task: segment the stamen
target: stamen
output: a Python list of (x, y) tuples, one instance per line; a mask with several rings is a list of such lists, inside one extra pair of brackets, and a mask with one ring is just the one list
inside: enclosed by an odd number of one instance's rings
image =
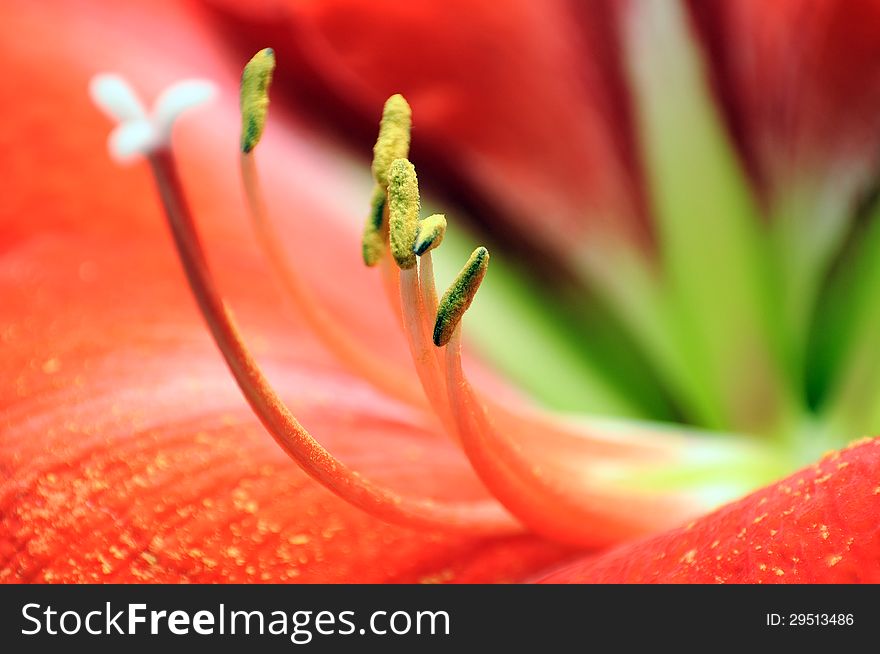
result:
[(246, 154), (252, 151), (262, 136), (264, 130), (269, 102), (268, 93), (275, 65), (275, 58), (273, 48), (265, 48), (254, 55), (244, 68), (242, 75), (240, 90), (240, 106), (242, 121), (241, 146), (242, 152)]
[(438, 298), (435, 281), (432, 253), (429, 250), (419, 257), (419, 280), (421, 300), (423, 305), (424, 311), (425, 330), (427, 334), (432, 333), (435, 318), (438, 311)]
[(384, 188), (388, 188), (388, 176), (391, 165), (394, 160), (407, 158), (409, 154), (412, 110), (402, 95), (396, 94), (390, 97), (384, 105), (379, 134), (374, 149), (374, 155), (372, 167), (373, 176), (377, 183)]
[(239, 386), (255, 413), (276, 441), (300, 466), (305, 472), (347, 501), (381, 519), (406, 525), (495, 533), (506, 533), (518, 530), (518, 526), (497, 504), (490, 502), (457, 502), (441, 503), (426, 499), (405, 498), (386, 488), (373, 483), (348, 468), (321, 446), (298, 422), (268, 382), (244, 342), (213, 281), (186, 202), (171, 153), (164, 149), (150, 155), (150, 160), (177, 249), (191, 288), (213, 336)]
[(292, 303), (318, 337), (351, 371), (357, 373), (386, 394), (413, 405), (424, 407), (425, 399), (401, 371), (396, 370), (362, 346), (356, 338), (321, 306), (288, 259), (280, 245), (281, 240), (269, 217), (261, 187), (254, 152), (264, 130), (268, 108), (268, 93), (274, 61), (273, 50), (267, 48), (257, 53), (243, 69), (241, 89), (242, 136), (241, 174), (251, 221), (259, 244)]
[(431, 251), (439, 246), (444, 238), (447, 224), (445, 216), (441, 214), (435, 214), (423, 220), (419, 224), (416, 241), (414, 245), (414, 253), (419, 256), (419, 278), (421, 298), (428, 330), (433, 329), (433, 321), (438, 309), (438, 300), (435, 283), (433, 263)]
[(416, 173), (412, 164), (406, 159), (396, 159), (389, 170), (388, 203), (391, 250), (399, 270), (399, 300), (402, 311), (403, 324), (414, 365), (429, 404), (450, 434), (455, 434), (456, 430), (449, 411), (442, 368), (428, 337), (427, 317), (420, 290), (420, 276), (414, 249), (419, 221), (419, 193)]
[(477, 291), (487, 271), (489, 260), (489, 251), (484, 247), (478, 247), (472, 254), (468, 261), (440, 300), (433, 335), (433, 341), (436, 346), (441, 347), (447, 344), (451, 338), (462, 317), (470, 306)]
[[(371, 209), (365, 226), (362, 245), (363, 257), (367, 266), (373, 266), (382, 262), (389, 236), (388, 231), (388, 210), (386, 194), (388, 187), (388, 177), (390, 166), (394, 160), (408, 157), (410, 141), (411, 119), (411, 109), (403, 96), (397, 94), (390, 97), (384, 105), (379, 132), (374, 149), (372, 172), (376, 184), (371, 201)], [(396, 283), (397, 274), (390, 275), (386, 269), (383, 273), (383, 279), (393, 308), (400, 316), (399, 295)]]
[(446, 394), (446, 382), (442, 368), (430, 341), (426, 325), (424, 308), (420, 292), (419, 273), (416, 267), (400, 270), (400, 290), (405, 332), (415, 368), (429, 404), (442, 423), (448, 433), (453, 436), (457, 435), (457, 429), (451, 415)]
[(602, 461), (576, 461), (577, 465), (565, 465), (566, 461), (551, 457), (541, 458), (541, 448), (530, 451), (495, 428), (462, 371), (460, 344), (460, 326), (455, 326), (446, 347), (447, 383), (450, 404), (458, 428), (463, 449), (475, 470), (492, 494), (531, 530), (558, 541), (581, 546), (603, 546), (676, 523), (704, 510), (689, 495), (651, 492), (638, 493), (615, 487), (602, 477)]
[[(440, 302), (433, 340), (439, 346), (446, 345), (445, 374), (448, 404), (463, 449), (475, 470), (492, 493), (521, 521), (536, 532), (559, 541), (584, 546), (606, 545), (673, 522), (698, 511), (694, 499), (684, 493), (639, 493), (625, 487), (617, 487), (602, 474), (604, 465), (614, 469), (615, 457), (623, 456), (628, 465), (634, 465), (639, 447), (621, 440), (578, 438), (538, 421), (520, 418), (494, 402), (491, 411), (504, 429), (499, 430), (463, 373), (461, 361), (460, 322), (485, 276), (489, 260), (488, 250), (480, 246), (472, 255)], [(544, 444), (529, 440), (527, 432), (537, 430), (549, 438)], [(665, 442), (656, 453), (657, 459), (667, 454), (669, 445)], [(541, 456), (548, 451), (554, 452), (554, 456)], [(589, 458), (578, 457), (585, 450)]]
[(391, 165), (388, 175), (388, 202), (391, 251), (399, 267), (403, 269), (413, 268), (417, 262), (414, 252), (418, 222), (420, 203), (416, 172), (412, 163), (405, 159), (396, 159)]

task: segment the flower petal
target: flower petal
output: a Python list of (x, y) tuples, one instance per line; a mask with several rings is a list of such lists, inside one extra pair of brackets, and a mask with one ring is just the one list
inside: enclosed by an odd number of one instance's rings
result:
[(790, 343), (792, 367), (798, 375), (803, 372), (808, 328), (824, 278), (842, 247), (862, 196), (875, 185), (880, 154), (880, 2), (839, 3), (832, 0), (782, 0), (771, 4), (757, 0), (737, 2), (688, 0), (693, 21), (709, 56), (709, 75), (745, 162), (762, 191), (772, 226), (771, 248), (778, 267), (780, 316), (776, 319), (786, 331), (785, 340)]
[(880, 137), (880, 4), (868, 1), (850, 5), (826, 0), (783, 0), (771, 4), (755, 0), (731, 3), (720, 0), (689, 0), (688, 4), (710, 56), (712, 78), (747, 161), (762, 182), (773, 185), (790, 170), (819, 166), (826, 170), (846, 160), (858, 165), (876, 161)]
[(880, 467), (880, 439), (865, 439), (837, 452), (787, 478), (681, 528), (618, 548), (601, 556), (588, 558), (557, 571), (541, 580), (550, 583), (879, 583), (880, 575), (880, 487), (877, 480)]

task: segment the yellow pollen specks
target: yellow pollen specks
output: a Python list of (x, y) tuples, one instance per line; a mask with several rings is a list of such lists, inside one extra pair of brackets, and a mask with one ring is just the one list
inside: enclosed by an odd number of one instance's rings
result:
[(241, 148), (244, 153), (250, 153), (258, 143), (263, 133), (269, 103), (268, 90), (270, 86), (275, 65), (274, 51), (270, 48), (265, 48), (257, 53), (246, 65), (242, 74), (240, 89), (240, 108), (242, 120), (241, 143)]
[(831, 555), (826, 560), (828, 567), (833, 567), (841, 561), (843, 557), (840, 555)]
[(468, 261), (440, 300), (433, 336), (433, 343), (439, 347), (447, 344), (460, 320), (471, 304), (476, 293), (487, 271), (489, 260), (489, 251), (484, 247), (479, 247), (472, 254)]
[(418, 583), (428, 585), (449, 583), (451, 581), (455, 578), (455, 574), (453, 570), (446, 569), (438, 573), (426, 575), (418, 580)]
[(45, 374), (50, 375), (57, 373), (61, 368), (61, 362), (58, 358), (52, 357), (47, 360), (42, 364), (41, 369)]
[(411, 122), (411, 108), (401, 94), (394, 94), (385, 103), (381, 120), (379, 134), (374, 149), (374, 156), (372, 166), (372, 170), (375, 181), (384, 188), (388, 188), (389, 180), (389, 170), (394, 160), (407, 158), (409, 154)]
[(396, 159), (391, 165), (388, 175), (388, 202), (391, 251), (399, 267), (408, 270), (416, 265), (417, 260), (413, 250), (416, 240), (420, 204), (417, 178), (414, 166), (407, 159)]
[(426, 218), (418, 223), (417, 234), (413, 250), (416, 255), (421, 256), (440, 245), (445, 235), (447, 224), (445, 216), (441, 214), (435, 214)]
[(865, 436), (852, 441), (848, 444), (844, 450), (845, 451), (851, 450), (868, 444), (873, 442), (874, 446), (880, 444), (880, 439), (876, 439), (868, 436)]
[(310, 537), (306, 534), (296, 534), (288, 537), (288, 542), (293, 545), (304, 545), (310, 542)]

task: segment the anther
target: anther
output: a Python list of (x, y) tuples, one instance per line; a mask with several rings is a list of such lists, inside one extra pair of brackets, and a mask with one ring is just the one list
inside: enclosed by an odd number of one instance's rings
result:
[(413, 250), (416, 240), (420, 204), (417, 178), (414, 166), (407, 159), (396, 159), (391, 165), (388, 176), (388, 203), (391, 252), (400, 269), (410, 269), (416, 265), (417, 260)]
[(241, 140), (241, 146), (242, 152), (247, 153), (251, 152), (261, 139), (265, 125), (269, 102), (268, 91), (270, 86), (275, 65), (274, 51), (270, 48), (265, 48), (254, 55), (246, 65), (243, 70), (240, 88), (240, 105), (242, 121)]
[(379, 132), (374, 148), (374, 156), (372, 164), (372, 173), (376, 183), (371, 200), (371, 206), (365, 227), (362, 242), (363, 259), (367, 266), (376, 266), (382, 259), (388, 237), (387, 224), (387, 204), (385, 195), (387, 191), (390, 166), (394, 160), (408, 157), (410, 144), (411, 110), (406, 100), (398, 93), (388, 99), (384, 105)]
[(401, 94), (394, 94), (385, 103), (381, 120), (379, 134), (374, 149), (374, 156), (372, 166), (372, 173), (377, 183), (385, 189), (388, 185), (389, 169), (394, 160), (407, 158), (409, 154), (411, 122), (411, 108)]
[(384, 216), (386, 204), (386, 192), (378, 183), (374, 188), (370, 206), (370, 212), (366, 224), (362, 240), (362, 248), (363, 260), (367, 266), (374, 266), (379, 263), (385, 250)]
[(474, 251), (465, 265), (440, 300), (438, 311), (433, 334), (433, 343), (440, 348), (448, 343), (462, 317), (470, 306), (477, 291), (485, 276), (490, 258), (488, 250), (481, 246)]
[(434, 249), (440, 245), (445, 235), (447, 224), (446, 217), (442, 214), (434, 214), (420, 221), (418, 224), (417, 234), (413, 249), (414, 254), (421, 256)]

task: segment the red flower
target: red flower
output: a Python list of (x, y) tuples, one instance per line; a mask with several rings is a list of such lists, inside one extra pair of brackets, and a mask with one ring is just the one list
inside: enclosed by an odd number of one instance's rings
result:
[[(790, 461), (768, 446), (628, 423), (570, 423), (535, 408), (485, 367), (466, 361), (477, 382), (473, 392), (458, 366), (456, 334), (443, 355), (444, 373), (418, 337), (428, 321), (425, 262), (399, 276), (416, 376), (396, 316), (384, 306), (381, 281), (358, 263), (356, 238), (369, 189), (363, 176), (299, 121), (319, 117), (362, 145), (380, 104), (392, 91), (404, 91), (416, 115), (413, 156), (422, 177), (462, 208), (479, 212), (510, 242), (528, 235), (526, 251), (550, 253), (553, 265), (590, 278), (608, 295), (685, 415), (701, 426), (791, 435), (787, 380), (802, 365), (765, 330), (752, 281), (735, 278), (729, 301), (748, 304), (731, 327), (717, 290), (692, 283), (693, 250), (685, 261), (679, 210), (703, 206), (679, 195), (664, 136), (670, 117), (646, 76), (643, 48), (667, 34), (659, 17), (613, 2), (589, 14), (563, 3), (469, 4), (466, 21), (455, 7), (338, 3), (258, 3), (242, 15), (236, 5), (210, 1), (207, 12), (171, 3), (85, 3), (42, 10), (18, 1), (4, 11), (7, 180), (0, 273), (3, 296), (0, 449), (0, 579), (11, 581), (490, 581), (532, 578), (576, 555), (588, 557), (549, 579), (569, 581), (876, 581), (877, 449), (864, 444), (676, 530), (642, 540), (631, 539), (679, 524), (773, 476)], [(101, 146), (108, 130), (83, 91), (94, 72), (117, 69), (149, 93), (188, 74), (215, 79), (222, 93), (214, 110), (183, 120), (175, 151), (209, 262), (204, 266), (186, 225), (173, 227), (189, 276), (183, 277), (160, 219), (159, 204), (142, 167), (123, 173), (109, 162)], [(272, 219), (282, 219), (283, 251), (309, 295), (282, 312), (270, 269), (253, 242), (232, 157), (237, 138), (234, 92), (241, 53), (278, 42), (279, 73), (267, 138), (257, 154)], [(186, 291), (189, 280), (248, 401), (283, 447), (275, 446), (241, 399)], [(174, 222), (177, 189), (164, 143), (141, 140), (139, 149), (151, 157)], [(706, 184), (736, 205), (739, 187), (707, 171)], [(248, 344), (295, 419), (285, 412), (243, 350)], [(650, 279), (658, 260), (673, 268), (671, 295)], [(215, 284), (242, 323), (243, 345), (226, 321)], [(742, 264), (738, 243), (697, 253)], [(769, 557), (737, 558), (741, 543)], [(737, 206), (724, 205), (720, 220), (738, 221)], [(629, 542), (594, 559), (593, 547)], [(472, 261), (485, 273), (484, 249)], [(419, 380), (436, 415), (426, 412)], [(600, 246), (571, 247), (582, 237)]]

